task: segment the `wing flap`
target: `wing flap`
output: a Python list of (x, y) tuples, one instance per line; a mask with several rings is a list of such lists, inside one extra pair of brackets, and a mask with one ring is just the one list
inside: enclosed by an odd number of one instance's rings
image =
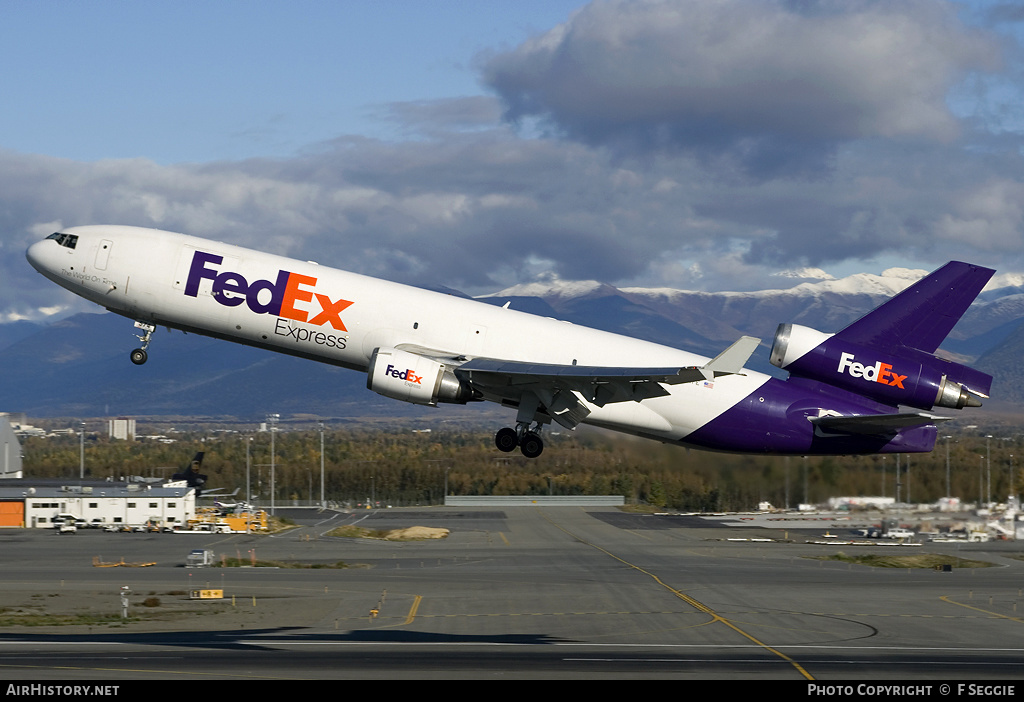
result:
[(474, 358), (459, 366), (458, 371), (476, 378), (487, 374), (504, 377), (508, 384), (531, 384), (543, 379), (572, 382), (581, 380), (593, 383), (662, 383), (671, 385), (708, 380), (724, 375), (739, 374), (743, 366), (760, 342), (758, 338), (744, 336), (705, 365), (684, 367), (617, 367), (546, 364), (486, 358)]
[(570, 430), (583, 421), (590, 413), (584, 401), (600, 407), (616, 402), (641, 401), (670, 394), (664, 386), (711, 380), (720, 376), (741, 373), (744, 364), (760, 343), (759, 338), (743, 337), (703, 366), (675, 367), (613, 367), (549, 364), (486, 358), (473, 358), (453, 369), (457, 376), (477, 388), (514, 399), (529, 393), (537, 397), (550, 417)]

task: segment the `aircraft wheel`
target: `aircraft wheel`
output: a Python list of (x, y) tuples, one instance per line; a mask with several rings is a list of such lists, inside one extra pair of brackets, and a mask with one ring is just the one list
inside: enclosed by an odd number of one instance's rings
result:
[(540, 436), (532, 432), (526, 432), (523, 436), (520, 442), (520, 448), (523, 455), (528, 458), (536, 458), (543, 452), (543, 442)]
[(519, 442), (517, 433), (514, 429), (506, 427), (498, 431), (495, 436), (495, 443), (498, 449), (504, 452), (511, 452), (516, 448)]
[(147, 361), (148, 355), (145, 350), (140, 348), (132, 351), (130, 355), (131, 361), (136, 365), (142, 365)]

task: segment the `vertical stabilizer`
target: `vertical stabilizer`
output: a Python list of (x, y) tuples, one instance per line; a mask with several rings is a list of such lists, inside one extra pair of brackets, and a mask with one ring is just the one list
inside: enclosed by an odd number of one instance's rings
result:
[(849, 342), (891, 352), (902, 346), (931, 354), (935, 352), (995, 272), (994, 270), (961, 262), (953, 261), (928, 275), (871, 312), (851, 324), (835, 335)]
[(960, 409), (981, 404), (980, 398), (988, 397), (992, 380), (991, 376), (961, 364), (937, 357), (933, 354), (994, 273), (993, 270), (959, 262), (950, 262), (835, 334), (829, 335), (794, 324), (779, 325), (771, 355), (771, 363), (789, 371), (792, 376), (814, 380), (867, 397), (890, 406), (906, 405), (928, 410), (936, 406)]

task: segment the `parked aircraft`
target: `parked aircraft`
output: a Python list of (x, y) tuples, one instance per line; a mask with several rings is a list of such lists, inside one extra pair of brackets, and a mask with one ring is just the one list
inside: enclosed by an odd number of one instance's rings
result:
[(27, 259), (44, 276), (84, 298), (135, 321), (141, 346), (131, 351), (132, 363), (144, 364), (157, 326), (224, 339), (365, 372), (368, 388), (389, 398), (425, 405), (490, 401), (516, 410), (515, 426), (500, 429), (494, 438), (498, 449), (536, 458), (544, 448), (540, 430), (552, 422), (568, 429), (586, 423), (656, 440), (712, 450), (802, 455), (921, 452), (933, 449), (939, 420), (931, 409), (979, 406), (990, 390), (992, 377), (934, 354), (941, 343), (995, 271), (952, 261), (837, 333), (829, 334), (795, 324), (779, 325), (769, 360), (790, 375), (784, 380), (743, 368), (760, 340), (744, 336), (712, 360), (682, 350), (482, 303), (183, 234), (126, 226), (85, 226), (64, 229), (28, 247)]
[(188, 467), (184, 470), (178, 473), (172, 474), (172, 481), (184, 481), (188, 487), (195, 488), (196, 497), (202, 495), (208, 476), (199, 472), (201, 468), (205, 452), (200, 451), (195, 454)]

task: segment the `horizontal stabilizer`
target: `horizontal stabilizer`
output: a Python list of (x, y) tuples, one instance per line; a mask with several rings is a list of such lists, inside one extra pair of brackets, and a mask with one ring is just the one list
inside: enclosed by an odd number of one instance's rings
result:
[(826, 416), (809, 418), (811, 422), (818, 429), (826, 433), (837, 433), (863, 435), (890, 436), (905, 428), (919, 426), (924, 426), (951, 419), (950, 417), (944, 417), (921, 413), (896, 413), (889, 414), (846, 416)]

